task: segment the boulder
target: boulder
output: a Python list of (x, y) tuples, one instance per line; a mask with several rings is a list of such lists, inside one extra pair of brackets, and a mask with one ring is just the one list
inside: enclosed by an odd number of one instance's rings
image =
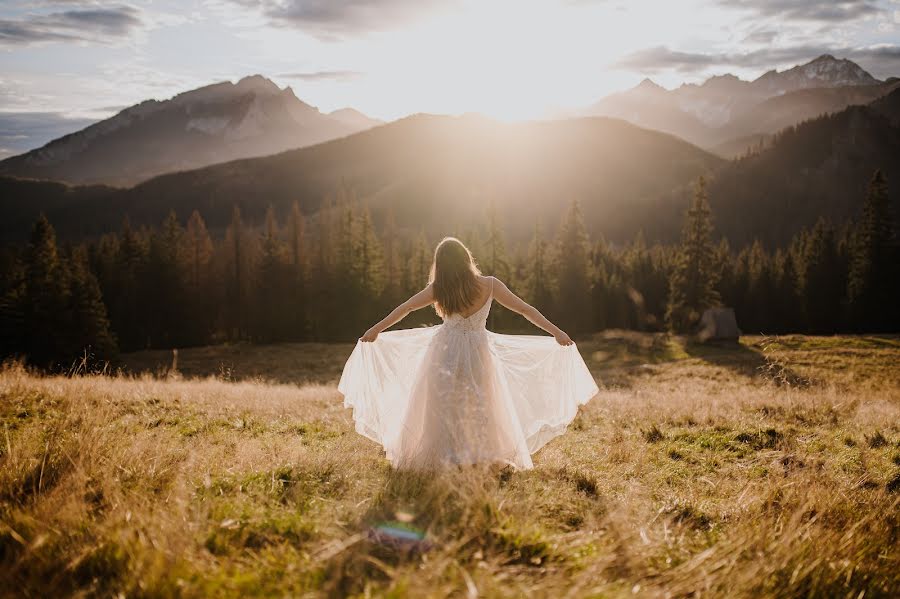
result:
[(741, 332), (737, 324), (734, 309), (725, 307), (718, 307), (705, 310), (700, 320), (696, 334), (697, 339), (702, 342), (715, 341), (726, 341), (737, 342)]

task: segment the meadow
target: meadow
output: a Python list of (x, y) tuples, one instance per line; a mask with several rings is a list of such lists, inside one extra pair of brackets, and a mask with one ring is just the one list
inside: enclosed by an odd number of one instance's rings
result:
[(352, 344), (233, 345), (181, 350), (174, 365), (172, 352), (125, 354), (121, 373), (42, 376), (10, 363), (0, 373), (0, 593), (11, 596), (128, 596), (647, 597), (900, 597), (900, 338), (884, 336), (808, 337), (743, 337), (737, 346), (702, 346), (674, 336), (611, 331), (577, 343), (601, 390), (566, 431), (535, 455), (535, 470), (518, 472), (498, 467), (468, 468), (431, 475), (392, 471), (377, 446), (357, 434), (335, 385)]

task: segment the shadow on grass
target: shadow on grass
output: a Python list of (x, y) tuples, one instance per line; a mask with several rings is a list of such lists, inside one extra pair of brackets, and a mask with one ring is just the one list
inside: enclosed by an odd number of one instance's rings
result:
[(813, 384), (812, 380), (797, 373), (789, 367), (784, 357), (780, 355), (775, 346), (778, 341), (773, 338), (766, 338), (750, 346), (737, 342), (709, 342), (703, 343), (687, 340), (683, 343), (684, 353), (693, 358), (697, 358), (708, 364), (727, 369), (734, 373), (748, 378), (768, 380), (780, 386), (806, 388)]
[(789, 365), (782, 350), (789, 350), (783, 338), (763, 338), (753, 343), (701, 343), (688, 338), (661, 333), (641, 333), (619, 330), (609, 330), (577, 344), (593, 376), (608, 387), (631, 388), (640, 380), (657, 374), (668, 365), (684, 360), (696, 359), (708, 365), (724, 368), (737, 375), (753, 379), (768, 380), (782, 386), (809, 387), (814, 381), (795, 372)]

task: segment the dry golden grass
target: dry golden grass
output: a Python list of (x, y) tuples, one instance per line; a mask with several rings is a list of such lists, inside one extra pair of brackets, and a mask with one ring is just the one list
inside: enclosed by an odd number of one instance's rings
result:
[[(532, 472), (471, 468), (429, 476), (391, 471), (375, 445), (355, 433), (334, 385), (350, 345), (208, 348), (180, 352), (181, 376), (40, 377), (10, 365), (0, 375), (0, 593), (29, 596), (330, 596), (493, 597), (546, 596), (889, 597), (900, 593), (900, 339), (886, 337), (747, 339), (734, 348), (698, 347), (667, 336), (613, 333), (578, 344), (603, 389), (563, 435), (538, 452)], [(425, 532), (427, 544), (392, 545), (371, 534), (373, 525), (396, 521)], [(171, 355), (148, 353), (126, 357), (131, 371), (162, 371)]]

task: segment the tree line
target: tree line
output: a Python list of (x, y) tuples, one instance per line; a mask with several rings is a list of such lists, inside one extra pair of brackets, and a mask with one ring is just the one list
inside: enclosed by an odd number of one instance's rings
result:
[[(43, 216), (35, 223), (28, 245), (0, 251), (0, 354), (26, 356), (34, 365), (64, 367), (78, 359), (114, 360), (117, 352), (229, 342), (351, 341), (388, 310), (426, 285), (435, 239), (427, 239), (424, 233), (398, 229), (390, 213), (377, 228), (365, 203), (343, 188), (314, 215), (303, 215), (297, 205), (280, 219), (270, 207), (261, 226), (248, 226), (236, 207), (226, 232), (215, 240), (196, 210), (183, 224), (173, 212), (159, 227), (134, 230), (126, 219), (119, 231), (59, 248), (52, 225)], [(608, 328), (690, 333), (705, 308), (722, 305), (734, 307), (740, 327), (747, 333), (897, 332), (900, 326), (896, 313), (900, 259), (885, 178), (876, 171), (857, 219), (836, 226), (823, 221), (795, 236), (788, 247), (769, 250), (758, 242), (737, 251), (717, 237), (702, 178), (686, 215), (681, 242), (675, 245), (648, 244), (640, 232), (630, 244), (619, 247), (588, 235), (578, 202), (573, 202), (552, 235), (537, 223), (529, 243), (509, 247), (495, 212), (489, 207), (483, 225), (453, 232), (470, 246), (484, 273), (496, 275), (575, 337)], [(529, 323), (499, 307), (492, 310), (489, 327), (503, 332), (534, 332)], [(401, 326), (415, 326), (439, 322), (432, 309), (412, 314)]]

